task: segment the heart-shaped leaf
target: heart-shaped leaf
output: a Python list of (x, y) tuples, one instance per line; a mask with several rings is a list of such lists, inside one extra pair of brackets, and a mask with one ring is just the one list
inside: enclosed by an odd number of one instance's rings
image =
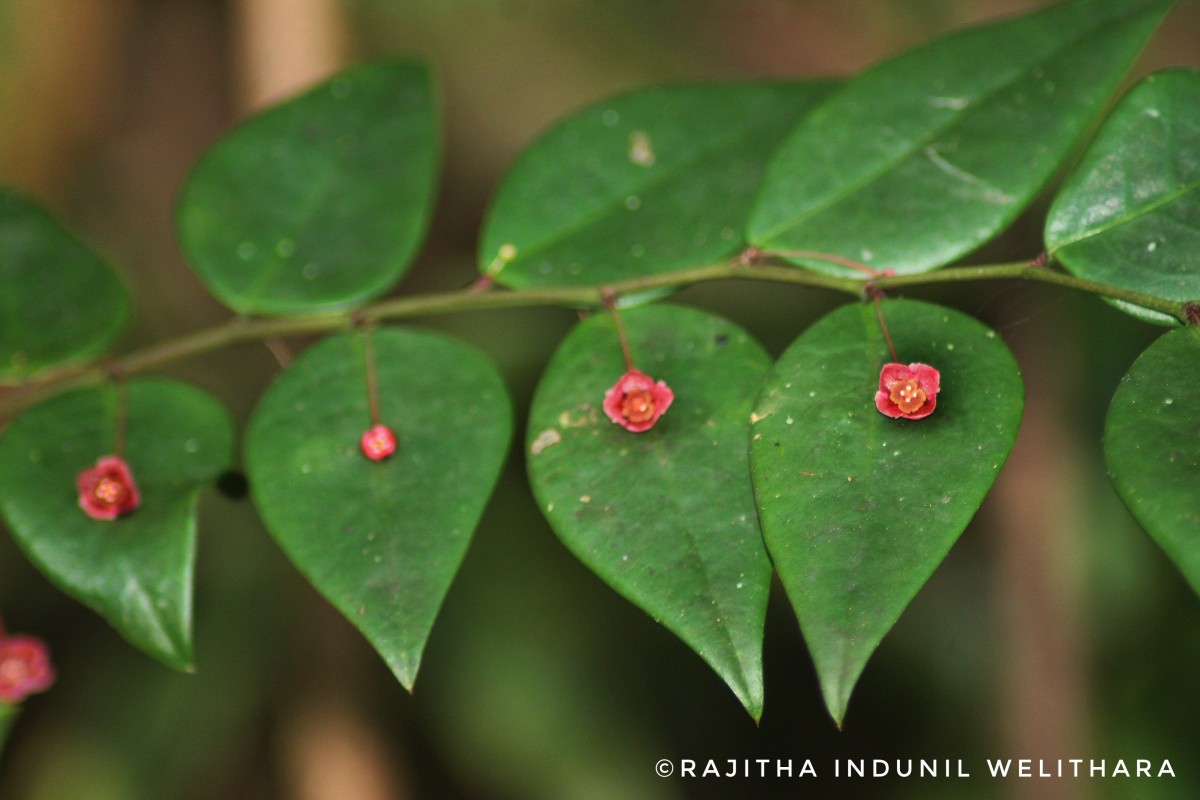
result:
[(480, 268), (507, 286), (578, 285), (607, 282), (715, 262), (745, 248), (742, 231), (769, 156), (798, 119), (830, 91), (830, 83), (701, 83), (643, 89), (580, 110), (547, 132), (524, 153), (504, 180), (492, 203), (480, 246)]
[[(1048, 216), (1045, 237), (1048, 250), (1070, 273), (1121, 288), (1181, 301), (1200, 299), (1200, 71), (1179, 69), (1150, 75), (1123, 98), (1057, 196)], [(1141, 318), (1165, 324), (1176, 324), (1175, 318), (1119, 301), (1117, 306)]]
[[(768, 169), (749, 228), (749, 242), (768, 251), (805, 250), (833, 254), (904, 273), (919, 273), (939, 267), (974, 249), (1008, 226), (1050, 179), (1101, 108), (1171, 3), (1136, 0), (1078, 0), (1025, 17), (957, 33), (912, 50), (861, 74), (801, 121)], [(849, 274), (847, 268), (824, 261), (796, 257), (792, 260), (824, 273)]]
[(196, 500), (199, 490), (228, 468), (233, 457), (234, 429), (228, 413), (213, 397), (189, 386), (165, 379), (132, 380), (125, 386), (127, 410), (124, 456), (140, 492), (140, 506), (130, 514), (111, 521), (91, 519), (80, 507), (75, 480), (81, 471), (93, 467), (100, 457), (114, 453), (121, 402), (119, 389), (112, 387), (83, 390), (56, 397), (25, 412), (0, 436), (0, 508), (18, 544), (49, 579), (106, 618), (126, 639), (170, 666), (188, 670), (192, 661), (191, 630), (193, 569), (196, 534)]
[(534, 492), (554, 531), (574, 554), (608, 584), (675, 633), (709, 663), (757, 720), (762, 710), (761, 647), (771, 570), (756, 519), (746, 444), (749, 412), (770, 362), (763, 349), (735, 324), (700, 311), (671, 306), (650, 306), (623, 314), (633, 354), (640, 370), (666, 382), (674, 392), (674, 402), (650, 430), (635, 434), (612, 423), (601, 409), (606, 392), (626, 370), (611, 316), (596, 316), (578, 326), (556, 351), (537, 389), (530, 416), (527, 464)]
[(1200, 328), (1190, 326), (1164, 334), (1137, 359), (1114, 395), (1106, 420), (1105, 455), (1112, 481), (1127, 507), (1179, 568), (1196, 591), (1200, 593), (1200, 458), (1195, 443), (1200, 426), (1200, 388), (1195, 380), (1200, 363)]
[(503, 382), (489, 361), (477, 350), (439, 335), (384, 328), (373, 335), (381, 423), (393, 429), (399, 447), (383, 461), (369, 461), (360, 450), (359, 438), (371, 426), (366, 379), (367, 357), (362, 333), (333, 336), (315, 345), (293, 362), (261, 400), (247, 432), (246, 458), (254, 499), (271, 533), (306, 578), (367, 637), (405, 687), (411, 689), (433, 621), (461, 561), (503, 463), (511, 433), (511, 409)]
[(351, 69), (300, 96), (248, 119), (215, 144), (196, 165), (182, 193), (176, 223), (183, 250), (204, 283), (224, 304), (241, 313), (299, 314), (335, 310), (364, 302), (388, 290), (407, 270), (424, 233), (431, 212), (437, 160), (436, 123), (428, 77), (423, 67), (412, 63), (379, 62)]
[(22, 379), (48, 366), (95, 357), (108, 349), (123, 329), (131, 308), (128, 291), (109, 266), (32, 201), (11, 190), (0, 190), (0, 383)]
[(813, 325), (782, 355), (762, 390), (753, 418), (751, 448), (754, 483), (766, 544), (798, 617), (833, 718), (841, 724), (852, 689), (872, 652), (949, 550), (980, 505), (1015, 441), (1023, 403), (1023, 387), (1016, 363), (996, 334), (969, 316), (932, 304), (895, 300), (880, 305), (901, 361), (928, 364), (941, 372), (941, 388), (933, 414), (922, 419), (892, 419), (881, 414), (874, 405), (883, 365), (892, 360), (872, 304), (841, 307)]

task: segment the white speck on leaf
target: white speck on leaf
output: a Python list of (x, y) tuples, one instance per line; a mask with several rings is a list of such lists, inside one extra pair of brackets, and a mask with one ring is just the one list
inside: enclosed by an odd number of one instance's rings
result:
[(549, 428), (541, 432), (533, 441), (530, 446), (530, 451), (532, 455), (538, 455), (547, 448), (562, 442), (562, 437), (558, 430), (553, 428)]
[(961, 97), (929, 97), (929, 104), (936, 108), (963, 109), (968, 103), (968, 99)]
[(649, 168), (655, 164), (656, 158), (649, 136), (643, 131), (635, 130), (629, 135), (629, 158), (631, 162), (640, 166)]
[(635, 195), (631, 195), (626, 198), (625, 202), (625, 206), (629, 211), (634, 211), (641, 207), (641, 198)]

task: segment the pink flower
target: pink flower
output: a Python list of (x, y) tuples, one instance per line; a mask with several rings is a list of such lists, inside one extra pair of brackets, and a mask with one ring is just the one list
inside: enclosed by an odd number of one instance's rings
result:
[(360, 446), (363, 453), (367, 458), (373, 461), (381, 461), (392, 455), (396, 451), (397, 441), (394, 433), (387, 425), (377, 424), (365, 431), (360, 439)]
[(936, 397), (940, 388), (940, 372), (927, 364), (913, 363), (908, 365), (889, 363), (883, 366), (880, 374), (879, 387), (875, 397), (876, 406), (880, 413), (892, 418), (921, 419), (930, 415), (936, 407)]
[(99, 520), (113, 520), (134, 510), (140, 505), (140, 495), (128, 466), (124, 460), (117, 456), (106, 456), (99, 459), (95, 467), (81, 471), (76, 479), (80, 507), (89, 517)]
[(41, 640), (32, 636), (18, 635), (0, 639), (0, 702), (11, 704), (18, 703), (28, 695), (44, 691), (51, 686), (55, 678), (55, 672), (50, 661), (47, 647)]
[(650, 429), (670, 406), (674, 397), (673, 393), (664, 381), (657, 381), (637, 369), (630, 369), (605, 394), (603, 408), (608, 417), (615, 423), (632, 432), (642, 432)]

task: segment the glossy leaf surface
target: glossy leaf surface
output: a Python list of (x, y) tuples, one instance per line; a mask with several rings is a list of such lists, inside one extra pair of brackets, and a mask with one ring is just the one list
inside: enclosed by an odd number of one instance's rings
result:
[(770, 365), (768, 356), (744, 331), (726, 320), (696, 310), (670, 306), (652, 306), (623, 313), (636, 366), (656, 379), (665, 381), (674, 392), (674, 402), (650, 430), (634, 434), (610, 422), (601, 407), (605, 392), (626, 371), (611, 315), (598, 315), (578, 326), (556, 351), (535, 394), (528, 431), (527, 458), (532, 487), (545, 515), (566, 546), (601, 579), (675, 633), (711, 665), (756, 719), (762, 713), (762, 635), (771, 571), (756, 518), (746, 444), (748, 418), (757, 390)]
[(374, 333), (381, 421), (393, 429), (399, 444), (395, 453), (384, 461), (369, 461), (360, 450), (359, 438), (371, 425), (366, 388), (363, 334), (339, 335), (320, 341), (293, 362), (261, 400), (247, 431), (246, 456), (253, 496), (270, 532), (306, 578), (365, 635), (407, 689), (412, 687), (433, 621), (462, 559), (503, 462), (511, 433), (511, 409), (503, 383), (488, 360), (478, 351), (443, 336), (398, 329), (381, 329)]
[(1200, 458), (1195, 443), (1200, 426), (1200, 387), (1195, 379), (1200, 362), (1200, 329), (1191, 326), (1164, 334), (1137, 359), (1115, 393), (1106, 419), (1105, 454), (1111, 479), (1127, 507), (1183, 573), (1194, 589), (1200, 593)]
[(436, 124), (428, 76), (424, 68), (411, 63), (379, 62), (357, 67), (293, 99), (252, 116), (216, 143), (196, 165), (183, 191), (176, 222), (183, 250), (208, 289), (230, 308), (242, 313), (297, 314), (335, 310), (360, 304), (388, 290), (406, 272), (424, 234), (433, 200), (437, 153)]
[[(1181, 301), (1200, 299), (1200, 71), (1178, 69), (1150, 75), (1123, 98), (1055, 199), (1045, 228), (1048, 251), (1071, 273), (1122, 288)], [(1118, 306), (1146, 320), (1175, 325), (1172, 317), (1127, 304)]]
[[(1041, 190), (1101, 109), (1170, 3), (1133, 0), (1077, 0), (1030, 16), (953, 34), (898, 56), (861, 74), (803, 120), (770, 165), (749, 228), (749, 243), (770, 251), (807, 250), (838, 255), (903, 274), (924, 272), (949, 263), (1001, 232)], [(793, 259), (817, 271), (853, 275), (847, 268), (813, 259)]]
[(178, 382), (154, 379), (129, 382), (125, 457), (141, 494), (140, 508), (114, 521), (91, 520), (80, 508), (76, 488), (77, 475), (114, 451), (119, 399), (113, 387), (75, 391), (38, 405), (15, 420), (0, 438), (0, 508), (16, 541), (40, 570), (63, 590), (103, 615), (126, 639), (167, 664), (184, 670), (191, 667), (192, 586), (197, 525), (196, 502), (198, 493), (230, 466), (234, 447), (233, 425), (225, 409), (208, 394)]
[(483, 233), (479, 267), (507, 286), (580, 285), (606, 282), (706, 264), (731, 256), (745, 246), (743, 233), (750, 206), (770, 154), (798, 119), (831, 89), (828, 83), (683, 84), (641, 90), (595, 104), (565, 119), (532, 144), (506, 176), (492, 204)]
[(131, 307), (128, 291), (108, 265), (31, 200), (12, 190), (0, 190), (0, 383), (19, 380), (53, 365), (95, 357), (108, 350), (124, 327)]
[(974, 319), (952, 310), (920, 302), (895, 300), (881, 306), (902, 363), (924, 363), (941, 371), (941, 388), (934, 413), (921, 420), (891, 419), (877, 411), (874, 400), (883, 365), (892, 360), (871, 303), (841, 307), (808, 328), (779, 359), (757, 402), (750, 441), (754, 483), (766, 544), (799, 620), (831, 714), (841, 724), (852, 689), (871, 654), (949, 550), (980, 505), (1015, 441), (1023, 403), (1023, 386), (1014, 358), (994, 333)]

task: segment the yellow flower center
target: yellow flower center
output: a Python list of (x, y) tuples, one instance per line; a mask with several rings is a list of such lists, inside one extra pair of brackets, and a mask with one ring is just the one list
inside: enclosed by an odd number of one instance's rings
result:
[(94, 496), (101, 503), (108, 506), (113, 506), (118, 505), (123, 502), (127, 495), (126, 487), (120, 482), (109, 478), (102, 478), (97, 484), (94, 490)]
[(926, 394), (920, 387), (916, 379), (910, 379), (896, 382), (891, 388), (889, 398), (905, 413), (913, 413), (922, 407), (926, 401)]

